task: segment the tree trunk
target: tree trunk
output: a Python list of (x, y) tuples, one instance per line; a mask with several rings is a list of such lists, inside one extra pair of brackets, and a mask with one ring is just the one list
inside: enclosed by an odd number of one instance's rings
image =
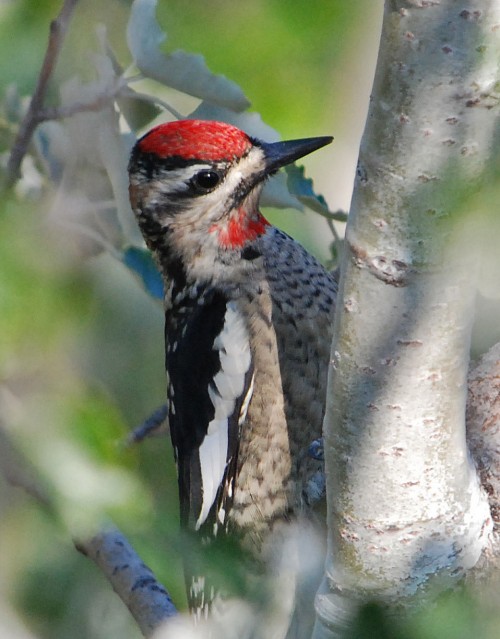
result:
[(473, 198), (495, 164), (500, 134), (498, 104), (500, 0), (475, 0), (458, 3), (454, 0), (386, 0), (380, 51), (369, 113), (363, 139), (341, 270), (341, 287), (334, 334), (325, 427), (328, 504), (329, 548), (324, 580), (316, 599), (317, 621), (314, 638), (333, 637), (346, 620), (353, 604), (370, 596), (396, 605), (409, 603), (417, 592), (425, 595), (435, 575), (448, 587), (474, 566), (488, 543), (492, 525), (488, 504), (466, 446), (465, 429), (466, 380), (474, 305), (476, 262), (472, 233)]

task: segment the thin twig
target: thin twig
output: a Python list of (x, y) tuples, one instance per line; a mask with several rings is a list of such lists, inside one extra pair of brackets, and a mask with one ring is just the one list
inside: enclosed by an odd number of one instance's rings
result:
[(39, 77), (27, 112), (21, 124), (8, 161), (5, 181), (6, 187), (10, 187), (19, 179), (21, 163), (26, 153), (34, 132), (40, 121), (40, 114), (42, 110), (47, 90), (49, 80), (55, 67), (69, 24), (72, 15), (78, 0), (65, 0), (59, 15), (51, 22), (49, 40)]
[(128, 445), (139, 443), (148, 437), (153, 436), (168, 434), (168, 426), (167, 422), (168, 412), (168, 405), (163, 405), (157, 409), (146, 419), (140, 425), (133, 429), (127, 438), (126, 443)]

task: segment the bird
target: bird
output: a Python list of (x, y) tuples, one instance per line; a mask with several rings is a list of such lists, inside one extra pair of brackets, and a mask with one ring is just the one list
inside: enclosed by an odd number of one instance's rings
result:
[[(322, 462), (308, 452), (310, 444), (321, 437), (337, 286), (336, 278), (296, 241), (269, 222), (258, 208), (264, 182), (284, 166), (332, 142), (329, 136), (266, 143), (225, 122), (188, 119), (166, 122), (151, 129), (134, 144), (129, 161), (129, 199), (146, 244), (152, 253), (164, 282), (165, 348), (169, 428), (177, 467), (181, 527), (206, 543), (222, 535), (233, 536), (262, 559), (274, 533), (311, 505), (315, 477), (322, 472)], [(208, 615), (215, 593), (192, 566), (186, 569), (186, 584), (191, 611), (198, 618)]]

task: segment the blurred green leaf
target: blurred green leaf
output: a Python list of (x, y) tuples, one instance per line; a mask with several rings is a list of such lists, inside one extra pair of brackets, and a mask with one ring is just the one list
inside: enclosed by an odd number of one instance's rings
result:
[(328, 213), (328, 206), (323, 196), (319, 194), (315, 193), (313, 186), (313, 179), (305, 177), (305, 168), (294, 164), (285, 167), (287, 178), (287, 186), (290, 192), (303, 204), (312, 210), (323, 214)]
[(60, 342), (71, 318), (77, 321), (84, 315), (90, 301), (90, 295), (82, 272), (71, 268), (71, 264), (66, 262), (63, 254), (49, 249), (48, 232), (39, 219), (29, 213), (28, 206), (11, 202), (9, 209), (0, 214), (0, 252), (1, 256), (0, 283), (0, 314), (2, 326), (0, 333), (0, 373), (7, 367), (21, 368), (31, 361), (49, 356), (45, 363), (50, 361), (51, 349)]
[(180, 50), (165, 55), (159, 48), (166, 39), (166, 35), (161, 29), (156, 19), (156, 10), (157, 0), (135, 0), (132, 5), (130, 18), (127, 30), (127, 43), (139, 70), (146, 76), (185, 93), (239, 111), (248, 107), (249, 103), (238, 85), (222, 76), (213, 74), (206, 65), (203, 56), (191, 54)]

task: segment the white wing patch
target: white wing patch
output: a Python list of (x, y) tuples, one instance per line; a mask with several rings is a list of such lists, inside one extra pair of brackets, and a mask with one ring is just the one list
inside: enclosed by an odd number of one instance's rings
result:
[[(195, 527), (197, 531), (206, 520), (217, 495), (218, 490), (222, 482), (228, 459), (228, 431), (229, 419), (234, 412), (236, 401), (244, 392), (245, 376), (251, 364), (249, 336), (245, 323), (234, 302), (227, 303), (223, 329), (214, 341), (213, 349), (218, 351), (221, 367), (213, 380), (213, 385), (208, 392), (215, 411), (214, 417), (209, 423), (207, 433), (199, 449), (203, 497), (202, 507)], [(246, 411), (252, 392), (246, 394), (244, 402)]]

